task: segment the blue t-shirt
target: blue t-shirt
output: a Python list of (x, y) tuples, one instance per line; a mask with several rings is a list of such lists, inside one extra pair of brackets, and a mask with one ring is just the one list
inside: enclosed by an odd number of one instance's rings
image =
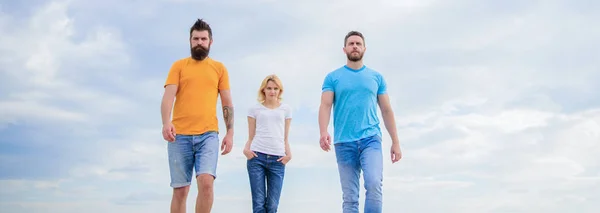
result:
[(322, 92), (329, 91), (334, 91), (333, 106), (334, 144), (338, 143), (355, 141), (370, 136), (377, 135), (381, 136), (379, 124), (380, 122), (377, 115), (378, 101), (378, 95), (387, 93), (386, 82), (381, 74), (365, 66), (357, 70), (350, 68), (345, 65), (329, 73), (325, 78), (322, 88)]

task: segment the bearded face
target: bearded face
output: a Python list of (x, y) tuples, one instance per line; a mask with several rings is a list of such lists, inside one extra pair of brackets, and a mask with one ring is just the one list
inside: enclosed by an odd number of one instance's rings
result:
[(212, 41), (209, 35), (208, 31), (204, 30), (202, 31), (198, 31), (194, 30), (191, 35), (190, 40), (190, 45), (191, 57), (196, 60), (202, 60), (209, 56), (210, 48)]
[(362, 59), (365, 51), (365, 47), (362, 38), (358, 36), (350, 36), (347, 40), (344, 49), (344, 51), (347, 56), (348, 60), (355, 62), (363, 60)]

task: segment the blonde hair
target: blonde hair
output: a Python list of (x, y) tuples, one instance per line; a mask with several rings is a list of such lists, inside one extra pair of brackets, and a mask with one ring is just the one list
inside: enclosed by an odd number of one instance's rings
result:
[(281, 97), (283, 93), (284, 89), (283, 90), (283, 85), (281, 81), (275, 74), (270, 74), (272, 75), (268, 75), (262, 82), (260, 87), (258, 91), (258, 100), (261, 104), (262, 103), (264, 102), (266, 98), (264, 93), (264, 89), (265, 89), (269, 81), (271, 81), (276, 84), (279, 88), (280, 92), (279, 90), (278, 100), (282, 101), (281, 100), (282, 98)]

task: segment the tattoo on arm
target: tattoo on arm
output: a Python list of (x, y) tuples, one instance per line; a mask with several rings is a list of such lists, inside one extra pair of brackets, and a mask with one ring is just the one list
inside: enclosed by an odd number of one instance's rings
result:
[(229, 130), (233, 128), (233, 107), (229, 106), (223, 106), (223, 111), (224, 121), (226, 125), (226, 129)]

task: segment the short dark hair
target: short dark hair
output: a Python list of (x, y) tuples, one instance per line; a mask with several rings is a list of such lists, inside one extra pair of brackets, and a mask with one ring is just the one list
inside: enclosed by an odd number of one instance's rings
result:
[(204, 30), (208, 31), (209, 37), (212, 41), (212, 30), (209, 24), (204, 21), (202, 20), (204, 19), (197, 19), (195, 23), (194, 23), (190, 29), (190, 39), (192, 34), (192, 33), (194, 30), (199, 31), (204, 31)]
[(364, 39), (365, 41), (363, 34), (357, 31), (350, 31), (345, 37), (344, 42), (344, 46), (346, 46), (347, 41), (349, 37), (354, 36), (359, 36), (363, 41), (364, 44)]

